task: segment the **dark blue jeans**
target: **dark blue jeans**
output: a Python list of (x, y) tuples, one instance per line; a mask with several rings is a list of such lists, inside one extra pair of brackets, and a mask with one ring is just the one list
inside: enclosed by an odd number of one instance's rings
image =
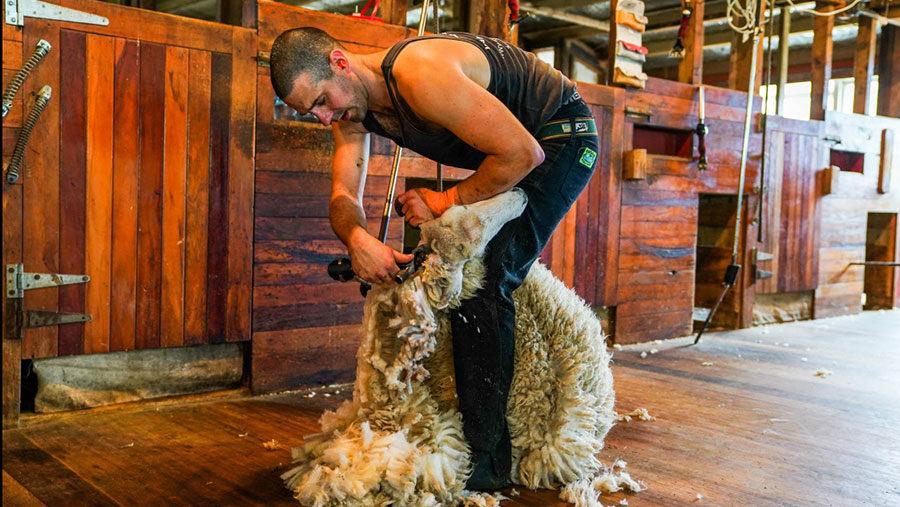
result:
[[(465, 437), (477, 456), (491, 455), (496, 477), (508, 477), (511, 465), (511, 449), (506, 417), (507, 400), (514, 370), (515, 318), (513, 291), (521, 285), (531, 266), (543, 250), (551, 235), (589, 181), (597, 159), (598, 140), (596, 136), (570, 136), (541, 142), (546, 160), (516, 185), (527, 193), (528, 203), (522, 215), (506, 224), (488, 245), (485, 254), (486, 276), (483, 289), (450, 314), (459, 408), (463, 416)], [(552, 120), (592, 116), (590, 109), (583, 101), (578, 100), (561, 108)]]

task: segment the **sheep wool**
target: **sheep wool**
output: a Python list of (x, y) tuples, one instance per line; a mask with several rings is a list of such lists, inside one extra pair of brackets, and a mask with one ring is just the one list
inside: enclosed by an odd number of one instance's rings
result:
[[(485, 274), (481, 258), (487, 244), (506, 222), (519, 216), (526, 205), (526, 195), (517, 188), (483, 202), (451, 208), (438, 219), (421, 225), (422, 243), (432, 250), (419, 272), (403, 284), (375, 286), (366, 298), (353, 396), (335, 411), (327, 411), (320, 419), (321, 432), (293, 451), (295, 467), (281, 476), (303, 506), (359, 505), (363, 506), (498, 505), (503, 496), (465, 491), (464, 486), (471, 471), (470, 450), (463, 433), (462, 417), (457, 408), (449, 311), (479, 289)], [(601, 324), (589, 307), (542, 265), (535, 263), (522, 286), (515, 292), (516, 320), (515, 366), (507, 412), (513, 450), (512, 482), (529, 487), (563, 487), (563, 497), (579, 505), (597, 505), (598, 480), (610, 473), (596, 457), (615, 419), (613, 382)]]

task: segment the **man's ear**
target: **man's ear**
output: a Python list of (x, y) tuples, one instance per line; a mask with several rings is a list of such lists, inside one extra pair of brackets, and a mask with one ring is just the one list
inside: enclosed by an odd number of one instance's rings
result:
[(349, 59), (348, 59), (346, 54), (340, 49), (335, 49), (329, 54), (330, 61), (333, 65), (337, 66), (340, 70), (345, 70), (349, 69), (350, 65)]

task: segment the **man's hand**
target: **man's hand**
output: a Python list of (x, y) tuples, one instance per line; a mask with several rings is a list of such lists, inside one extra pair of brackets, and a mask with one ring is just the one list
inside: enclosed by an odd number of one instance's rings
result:
[(348, 248), (350, 254), (352, 267), (357, 276), (372, 284), (380, 284), (390, 282), (400, 270), (398, 264), (410, 262), (413, 258), (413, 254), (403, 254), (386, 245), (366, 232), (362, 231), (356, 235)]
[(422, 223), (439, 217), (450, 207), (461, 203), (457, 190), (454, 186), (446, 192), (436, 192), (423, 188), (412, 189), (399, 196), (397, 200), (401, 205), (401, 213), (409, 224), (413, 227), (419, 227)]

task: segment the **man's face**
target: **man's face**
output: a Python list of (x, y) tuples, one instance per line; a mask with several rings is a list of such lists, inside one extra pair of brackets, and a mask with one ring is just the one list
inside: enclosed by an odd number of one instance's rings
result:
[(314, 115), (324, 126), (336, 121), (345, 121), (362, 122), (368, 109), (364, 94), (358, 81), (354, 80), (341, 70), (337, 70), (331, 78), (322, 80), (314, 84), (307, 73), (302, 74), (295, 79), (292, 93), (284, 99), (287, 104), (302, 114), (308, 113)]

